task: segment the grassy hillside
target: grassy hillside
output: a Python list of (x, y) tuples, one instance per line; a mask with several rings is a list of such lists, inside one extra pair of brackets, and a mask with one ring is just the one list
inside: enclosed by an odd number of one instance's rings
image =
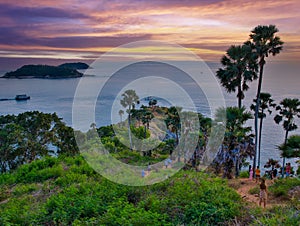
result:
[(140, 187), (132, 187), (115, 184), (97, 174), (87, 165), (81, 156), (73, 158), (69, 157), (61, 159), (51, 158), (45, 158), (20, 167), (13, 172), (0, 175), (0, 225), (124, 225), (174, 225), (214, 224), (229, 221), (240, 214), (241, 200), (238, 194), (232, 189), (228, 187), (226, 181), (216, 178), (210, 178), (204, 174), (191, 171), (183, 171), (162, 183), (150, 186)]
[(149, 186), (139, 187), (126, 186), (113, 183), (93, 171), (81, 156), (55, 158), (49, 157), (24, 165), (9, 173), (0, 174), (0, 225), (145, 225), (234, 225), (238, 224), (243, 225), (296, 225), (300, 222), (299, 206), (299, 199), (295, 198), (288, 200), (285, 192), (300, 184), (299, 179), (280, 180), (270, 187), (271, 194), (279, 196), (281, 191), (285, 201), (284, 205), (280, 205), (264, 210), (259, 207), (249, 205), (243, 201), (236, 191), (228, 185), (228, 181), (203, 173), (190, 170), (183, 170), (174, 176), (161, 183)]
[[(299, 225), (300, 219), (300, 180), (296, 178), (286, 178), (268, 182), (269, 198), (266, 210), (257, 206), (259, 187), (254, 182), (244, 178), (240, 179), (224, 180), (214, 174), (199, 172), (189, 163), (173, 176), (169, 178), (169, 172), (173, 171), (178, 161), (168, 168), (163, 166), (152, 168), (151, 173), (142, 178), (139, 170), (133, 178), (129, 171), (113, 169), (109, 175), (116, 171), (120, 179), (127, 181), (134, 180), (135, 184), (143, 184), (157, 176), (162, 176), (163, 182), (149, 186), (135, 187), (126, 186), (114, 183), (94, 171), (79, 154), (75, 141), (73, 129), (65, 125), (56, 114), (47, 114), (34, 111), (23, 113), (17, 116), (9, 115), (0, 117), (0, 225), (132, 225), (275, 225)], [(126, 138), (127, 128), (119, 124), (119, 133), (125, 135), (120, 140), (116, 137), (112, 126), (101, 127), (96, 130), (91, 129), (87, 133), (75, 132), (83, 142), (81, 153), (90, 157), (90, 161), (100, 168), (105, 166), (103, 160), (110, 164), (112, 159), (106, 159), (101, 153), (98, 140), (93, 139), (95, 134), (100, 136), (103, 146), (117, 159), (128, 164), (146, 167), (148, 163), (153, 164), (166, 159), (175, 147), (174, 140), (170, 139), (162, 142), (154, 149), (142, 154), (125, 146), (122, 140)], [(151, 133), (142, 126), (136, 127), (132, 126), (132, 133), (141, 139), (150, 137)], [(56, 152), (47, 148), (51, 145), (57, 148)], [(133, 120), (134, 124), (140, 125), (138, 120)], [(252, 196), (252, 203), (246, 198)], [(204, 141), (205, 136), (199, 136)], [(247, 184), (251, 186), (246, 189)], [(54, 155), (58, 157), (48, 157)]]

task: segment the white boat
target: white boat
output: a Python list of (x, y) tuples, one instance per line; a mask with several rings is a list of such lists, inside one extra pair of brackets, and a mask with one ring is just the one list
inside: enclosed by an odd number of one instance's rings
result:
[(28, 96), (25, 94), (19, 94), (21, 95), (16, 95), (15, 100), (19, 101), (22, 100), (26, 100), (30, 99), (30, 96)]

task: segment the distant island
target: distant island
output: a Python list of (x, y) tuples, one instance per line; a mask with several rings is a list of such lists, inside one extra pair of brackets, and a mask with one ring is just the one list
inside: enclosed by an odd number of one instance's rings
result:
[(89, 65), (85, 63), (79, 62), (75, 63), (65, 63), (58, 66), (59, 67), (67, 68), (72, 69), (81, 70), (88, 69), (89, 67)]
[(87, 64), (78, 62), (79, 63), (66, 63), (58, 66), (40, 65), (25, 65), (15, 71), (8, 72), (1, 78), (17, 78), (21, 79), (30, 78), (43, 78), (47, 79), (48, 78), (52, 79), (69, 78), (73, 78), (82, 77), (83, 73), (77, 71), (77, 69), (86, 69), (89, 67)]

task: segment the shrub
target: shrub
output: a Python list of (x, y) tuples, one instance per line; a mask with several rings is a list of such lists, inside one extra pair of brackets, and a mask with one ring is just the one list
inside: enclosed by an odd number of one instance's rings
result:
[(244, 171), (240, 172), (240, 178), (249, 178), (249, 172), (247, 171)]
[(167, 223), (167, 215), (160, 213), (148, 211), (142, 208), (136, 207), (123, 199), (118, 199), (110, 204), (107, 209), (106, 213), (100, 218), (100, 224), (107, 225), (163, 225), (172, 225), (169, 223)]
[(299, 186), (300, 186), (300, 180), (296, 178), (282, 178), (284, 179), (280, 179), (276, 180), (274, 184), (269, 187), (269, 191), (275, 196), (278, 197), (283, 196), (281, 197), (287, 198), (288, 196), (288, 191), (294, 187)]
[(14, 187), (13, 192), (14, 195), (19, 196), (23, 194), (30, 193), (39, 189), (38, 185), (34, 184), (18, 184), (18, 185)]
[(58, 159), (57, 159), (53, 157), (45, 157), (45, 158), (38, 160), (31, 162), (33, 163), (23, 165), (20, 167), (15, 171), (16, 182), (28, 183), (37, 182), (41, 182), (48, 179), (52, 178), (56, 178), (63, 174), (63, 170), (62, 166), (58, 164)]
[(34, 168), (29, 170), (24, 170), (24, 172), (23, 173), (22, 168), (27, 168), (25, 167), (21, 167), (18, 171), (16, 177), (17, 175), (17, 182), (28, 183), (37, 182), (41, 182), (47, 180), (51, 178), (53, 179), (58, 177), (62, 175), (63, 173), (63, 169), (61, 165), (57, 165), (57, 166), (51, 168), (47, 168), (39, 170)]
[(68, 173), (62, 177), (57, 178), (55, 182), (55, 184), (60, 186), (65, 187), (73, 184), (76, 183), (86, 182), (88, 178), (87, 177), (87, 176), (83, 174), (74, 173), (70, 172), (72, 173)]
[(10, 198), (10, 199), (5, 205), (1, 204), (0, 207), (0, 225), (35, 225), (36, 220), (38, 216), (38, 214), (37, 214), (40, 210), (40, 204), (36, 202), (37, 201), (31, 198), (33, 197), (27, 196), (23, 196), (25, 197), (17, 198)]
[(258, 185), (250, 189), (249, 190), (249, 194), (254, 195), (255, 194), (259, 194), (260, 190), (259, 186)]
[(298, 210), (292, 207), (288, 206), (278, 206), (273, 208), (268, 212), (260, 217), (254, 220), (254, 222), (250, 225), (261, 225), (276, 226), (281, 225), (290, 226), (299, 225), (300, 219), (300, 215)]

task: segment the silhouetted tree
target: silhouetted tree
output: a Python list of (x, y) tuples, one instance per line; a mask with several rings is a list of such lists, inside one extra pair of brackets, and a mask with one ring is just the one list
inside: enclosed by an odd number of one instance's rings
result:
[(237, 89), (238, 107), (241, 108), (242, 106), (242, 101), (246, 95), (243, 93), (249, 89), (248, 82), (252, 82), (253, 80), (257, 79), (257, 74), (258, 68), (257, 61), (255, 56), (252, 52), (251, 46), (245, 44), (241, 46), (232, 46), (227, 50), (226, 55), (222, 56), (221, 63), (223, 67), (217, 71), (216, 75), (219, 80), (228, 93), (236, 92)]
[(258, 116), (260, 104), (260, 98), (264, 67), (266, 63), (266, 58), (271, 54), (274, 56), (280, 53), (282, 49), (284, 42), (279, 39), (281, 38), (275, 35), (278, 31), (275, 25), (268, 25), (270, 26), (263, 25), (259, 25), (251, 31), (250, 39), (245, 43), (253, 47), (254, 53), (258, 56), (259, 72), (259, 76), (257, 92), (256, 97), (255, 122), (255, 154), (253, 162), (253, 168), (256, 168), (256, 159), (258, 140)]
[(123, 98), (120, 102), (123, 107), (126, 108), (128, 107), (127, 111), (128, 115), (128, 133), (130, 144), (130, 148), (132, 151), (132, 140), (130, 128), (131, 122), (131, 110), (135, 108), (135, 104), (138, 104), (139, 102), (139, 98), (136, 93), (135, 90), (126, 90), (122, 95)]
[[(281, 121), (285, 131), (285, 135), (284, 144), (288, 143), (287, 142), (289, 132), (297, 129), (297, 126), (294, 119), (296, 117), (300, 118), (300, 103), (299, 99), (295, 98), (294, 99), (286, 98), (284, 98), (276, 108), (278, 112), (276, 116), (275, 115), (274, 120), (278, 125)], [(284, 176), (284, 169), (283, 169), (285, 165), (285, 157), (283, 157), (282, 177)]]
[(120, 122), (121, 124), (122, 122), (122, 117), (124, 113), (124, 111), (123, 110), (119, 110)]
[[(262, 130), (263, 124), (263, 119), (266, 118), (266, 113), (264, 112), (268, 112), (269, 114), (273, 113), (271, 109), (276, 107), (276, 105), (271, 97), (271, 94), (267, 93), (261, 93), (260, 96), (258, 117), (260, 118), (259, 132), (258, 147), (258, 162), (257, 166), (260, 167), (260, 163), (261, 145)], [(255, 112), (256, 106), (256, 99), (254, 99), (255, 104), (253, 104), (250, 106), (251, 110), (254, 110)]]

